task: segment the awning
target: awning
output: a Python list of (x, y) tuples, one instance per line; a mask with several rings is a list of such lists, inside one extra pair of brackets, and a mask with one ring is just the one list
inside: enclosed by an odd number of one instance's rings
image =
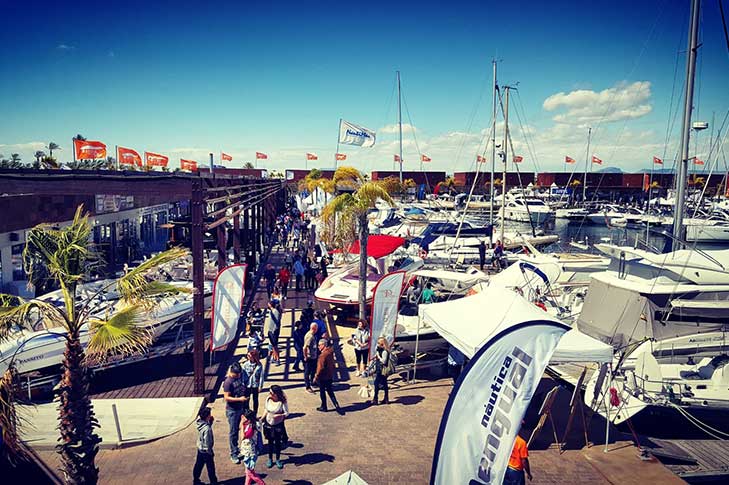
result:
[[(369, 235), (367, 242), (367, 256), (377, 259), (388, 255), (404, 244), (406, 240), (404, 238), (387, 235)], [(360, 254), (360, 247), (358, 239), (350, 247), (348, 253), (351, 254)], [(333, 251), (335, 253), (341, 253), (343, 250), (338, 249)]]
[(367, 485), (367, 483), (358, 475), (354, 472), (350, 470), (332, 480), (325, 483), (322, 485)]
[[(502, 287), (491, 286), (474, 295), (447, 302), (420, 305), (419, 310), (424, 322), (434, 329), (453, 346), (470, 358), (494, 335), (507, 328), (520, 323), (530, 321), (560, 321), (513, 291)], [(612, 362), (613, 350), (611, 346), (573, 329), (567, 332), (560, 341), (550, 361), (551, 364), (574, 362)]]

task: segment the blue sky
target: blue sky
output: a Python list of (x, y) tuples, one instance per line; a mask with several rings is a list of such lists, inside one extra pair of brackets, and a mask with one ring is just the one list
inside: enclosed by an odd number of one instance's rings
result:
[[(678, 50), (685, 50), (688, 1), (664, 0), (597, 2), (445, 2), (441, 3), (301, 2), (83, 2), (68, 4), (0, 1), (0, 59), (4, 67), (0, 82), (0, 154), (20, 153), (26, 161), (50, 139), (62, 145), (61, 160), (70, 158), (70, 138), (77, 133), (115, 145), (205, 161), (208, 151), (232, 153), (235, 167), (253, 158), (255, 151), (268, 152), (270, 168), (303, 167), (305, 152), (318, 153), (321, 167), (332, 166), (340, 117), (378, 131), (376, 148), (341, 147), (351, 164), (365, 170), (390, 169), (397, 146), (394, 130), (396, 107), (393, 92), (396, 69), (402, 72), (403, 91), (414, 129), (405, 131), (405, 168), (416, 169), (420, 152), (432, 157), (431, 169), (470, 170), (491, 120), (491, 58), (499, 56), (499, 83), (518, 83), (519, 93), (512, 98), (511, 127), (516, 150), (526, 158), (522, 170), (563, 170), (565, 154), (584, 161), (587, 126), (594, 126), (592, 151), (611, 166), (632, 170), (647, 166), (653, 154), (673, 159), (678, 139), (677, 120), (668, 145), (664, 144)], [(715, 111), (718, 124), (729, 108), (729, 58), (715, 1), (704, 4), (697, 96), (698, 118), (710, 120)], [(703, 133), (691, 153), (706, 153), (709, 135)], [(678, 88), (682, 84), (686, 62), (681, 54), (678, 65)]]

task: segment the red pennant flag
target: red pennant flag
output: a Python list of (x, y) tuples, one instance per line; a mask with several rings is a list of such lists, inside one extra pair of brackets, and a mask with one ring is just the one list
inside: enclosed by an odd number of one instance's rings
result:
[(431, 158), (423, 154), (422, 156), (421, 154), (421, 161), (424, 162), (430, 162), (432, 161)]
[(335, 156), (335, 159), (338, 161), (342, 161), (346, 160), (347, 156), (346, 154), (337, 153)]
[(572, 164), (576, 162), (575, 159), (572, 158), (568, 156), (566, 156), (565, 159), (565, 163), (570, 164)]
[(316, 154), (312, 153), (307, 153), (306, 156), (306, 160), (318, 160), (318, 156)]
[(516, 163), (522, 163), (523, 161), (523, 157), (521, 156), (514, 156), (513, 158), (513, 162)]
[(118, 147), (118, 151), (117, 155), (118, 161), (120, 165), (134, 165), (140, 167), (143, 165), (142, 159), (138, 152), (134, 150), (122, 147)]
[(146, 164), (149, 167), (157, 166), (164, 167), (168, 165), (169, 158), (163, 155), (151, 152), (145, 152), (145, 156)]
[(232, 161), (233, 159), (234, 158), (230, 155), (223, 152), (221, 152), (221, 160), (224, 161)]
[(649, 174), (644, 174), (643, 177), (643, 189), (646, 193), (650, 188), (650, 179)]
[(268, 158), (267, 154), (259, 152), (256, 152), (256, 159), (259, 160), (268, 159)]
[(698, 157), (693, 157), (694, 164), (697, 165), (704, 165), (705, 163), (704, 161), (697, 158)]
[(106, 149), (106, 145), (103, 143), (98, 141), (80, 140), (74, 139), (73, 141), (75, 149), (75, 155), (77, 160), (98, 159), (106, 158), (107, 154)]
[(593, 155), (592, 158), (592, 163), (595, 164), (600, 164), (600, 166), (603, 162), (602, 160), (597, 157)]
[(653, 162), (654, 164), (663, 165), (663, 160), (659, 158), (654, 156), (653, 158)]
[(402, 162), (402, 161), (399, 155), (397, 154), (395, 154), (394, 157), (394, 162)]
[(197, 171), (197, 162), (195, 161), (190, 160), (180, 159), (180, 168), (183, 170), (193, 171)]
[(482, 163), (486, 162), (486, 161), (485, 157), (481, 156), (482, 155), (477, 155), (476, 160), (477, 163)]

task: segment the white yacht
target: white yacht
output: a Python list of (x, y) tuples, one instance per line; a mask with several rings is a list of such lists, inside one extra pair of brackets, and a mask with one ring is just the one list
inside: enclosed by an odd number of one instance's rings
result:
[(530, 197), (518, 197), (510, 200), (507, 197), (507, 202), (504, 211), (504, 219), (521, 222), (530, 222), (538, 225), (554, 218), (554, 211), (541, 199)]

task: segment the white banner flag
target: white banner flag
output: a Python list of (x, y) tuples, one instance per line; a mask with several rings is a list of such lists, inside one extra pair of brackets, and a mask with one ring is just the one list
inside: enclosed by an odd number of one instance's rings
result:
[(451, 483), (476, 485), (485, 484), (502, 484), (513, 446), (527, 408), (553, 352), (563, 334), (570, 328), (566, 325), (546, 320), (535, 320), (517, 324), (502, 331), (487, 342), (475, 355), (452, 391), (444, 412), (437, 438), (431, 474), (431, 485)]
[(339, 139), (339, 144), (355, 145), (363, 147), (372, 147), (375, 143), (375, 132), (364, 127), (348, 122), (344, 120), (340, 120)]
[(236, 264), (224, 268), (216, 277), (213, 287), (211, 349), (215, 350), (228, 344), (236, 335), (238, 328), (238, 323), (243, 303), (245, 292), (245, 286), (246, 264)]
[[(373, 291), (373, 297), (371, 315), (371, 342), (375, 343), (380, 336), (384, 336), (390, 345), (394, 341), (395, 328), (399, 306), (405, 275), (405, 271), (396, 271), (386, 275), (380, 279)], [(376, 352), (376, 345), (371, 343), (369, 351), (369, 359), (373, 358)]]

